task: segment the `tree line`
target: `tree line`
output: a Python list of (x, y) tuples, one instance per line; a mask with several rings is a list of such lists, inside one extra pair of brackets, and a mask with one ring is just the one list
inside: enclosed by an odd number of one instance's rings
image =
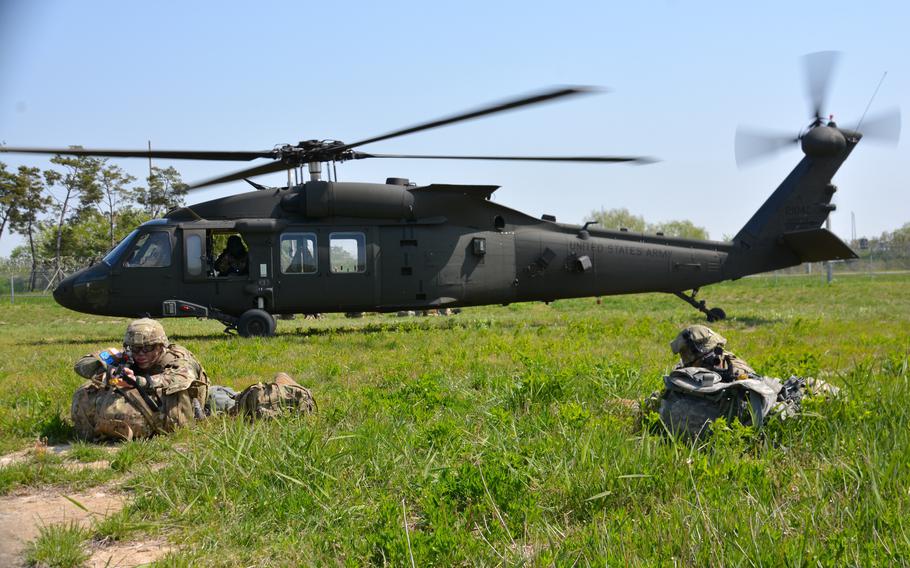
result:
[(592, 211), (587, 219), (596, 221), (602, 228), (615, 230), (624, 229), (634, 232), (645, 233), (659, 233), (669, 237), (700, 239), (706, 240), (710, 237), (707, 229), (696, 225), (688, 220), (673, 220), (664, 222), (652, 223), (647, 222), (643, 216), (632, 214), (627, 208), (616, 208), (608, 210), (604, 209)]
[(8, 233), (16, 233), (25, 238), (26, 244), (13, 249), (11, 259), (30, 259), (32, 268), (30, 288), (34, 288), (34, 276), (40, 259), (52, 259), (55, 276), (61, 269), (61, 259), (67, 257), (96, 258), (101, 256), (138, 225), (183, 204), (187, 188), (177, 169), (152, 167), (144, 185), (136, 185), (137, 179), (104, 158), (57, 155), (50, 159), (51, 167), (43, 170), (37, 167), (19, 166), (16, 171), (9, 170), (4, 162), (0, 162), (0, 240)]

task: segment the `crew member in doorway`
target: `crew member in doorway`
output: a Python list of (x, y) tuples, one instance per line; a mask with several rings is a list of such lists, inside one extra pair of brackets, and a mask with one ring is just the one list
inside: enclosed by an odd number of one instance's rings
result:
[(248, 274), (248, 267), (249, 257), (248, 252), (239, 235), (231, 235), (228, 239), (225, 249), (216, 260), (214, 266), (219, 276), (238, 275), (244, 275)]

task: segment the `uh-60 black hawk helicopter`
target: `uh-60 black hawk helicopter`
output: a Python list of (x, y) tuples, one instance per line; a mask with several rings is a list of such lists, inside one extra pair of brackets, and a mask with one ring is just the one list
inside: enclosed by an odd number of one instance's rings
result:
[[(821, 225), (834, 208), (830, 201), (836, 189), (830, 180), (862, 136), (820, 119), (826, 78), (814, 92), (815, 121), (799, 136), (788, 139), (801, 144), (805, 157), (730, 242), (687, 239), (558, 223), (551, 217), (536, 218), (489, 200), (495, 185), (414, 185), (404, 179), (388, 178), (385, 184), (322, 181), (321, 164), (368, 158), (531, 160), (578, 162), (645, 162), (645, 158), (592, 156), (436, 156), (363, 153), (354, 148), (387, 139), (588, 91), (583, 88), (560, 88), (351, 143), (310, 140), (265, 151), (178, 151), (0, 148), (8, 152), (124, 157), (238, 160), (269, 158), (270, 162), (199, 183), (196, 188), (288, 169), (289, 181), (287, 188), (269, 188), (250, 182), (258, 190), (176, 209), (137, 228), (96, 264), (67, 277), (53, 292), (58, 304), (77, 311), (111, 316), (196, 317), (216, 319), (245, 336), (271, 336), (277, 327), (273, 314), (414, 310), (646, 292), (671, 292), (706, 314), (710, 321), (726, 317), (720, 308), (709, 309), (695, 295), (704, 285), (812, 261), (855, 258), (849, 247)], [(231, 234), (240, 262), (227, 263), (213, 247)], [(305, 164), (311, 177), (306, 183), (290, 184), (290, 170), (300, 175)], [(776, 148), (778, 140), (758, 145)]]

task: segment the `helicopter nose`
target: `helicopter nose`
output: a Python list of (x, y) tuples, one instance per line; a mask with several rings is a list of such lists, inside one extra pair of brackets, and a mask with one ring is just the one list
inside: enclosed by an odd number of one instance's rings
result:
[(58, 304), (71, 310), (88, 313), (103, 313), (103, 309), (106, 305), (108, 300), (108, 271), (106, 265), (100, 264), (79, 271), (63, 280), (53, 291), (53, 297)]
[(69, 309), (79, 311), (76, 300), (74, 288), (75, 280), (77, 275), (73, 275), (61, 281), (53, 291), (53, 297), (58, 304)]

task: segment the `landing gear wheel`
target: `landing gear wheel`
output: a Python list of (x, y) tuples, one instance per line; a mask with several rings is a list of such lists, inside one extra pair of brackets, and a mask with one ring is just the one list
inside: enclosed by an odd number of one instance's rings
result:
[(719, 308), (711, 308), (707, 313), (707, 322), (713, 322), (718, 321), (726, 319), (726, 315), (723, 309)]
[(708, 322), (713, 322), (726, 319), (726, 314), (724, 310), (720, 308), (714, 308), (708, 309), (704, 300), (696, 300), (696, 296), (698, 292), (698, 288), (695, 288), (689, 295), (679, 292), (673, 292), (673, 294), (704, 314), (705, 314)]
[(241, 315), (237, 324), (237, 329), (240, 335), (244, 337), (269, 337), (274, 335), (277, 324), (273, 316), (264, 310), (256, 309), (249, 309)]

